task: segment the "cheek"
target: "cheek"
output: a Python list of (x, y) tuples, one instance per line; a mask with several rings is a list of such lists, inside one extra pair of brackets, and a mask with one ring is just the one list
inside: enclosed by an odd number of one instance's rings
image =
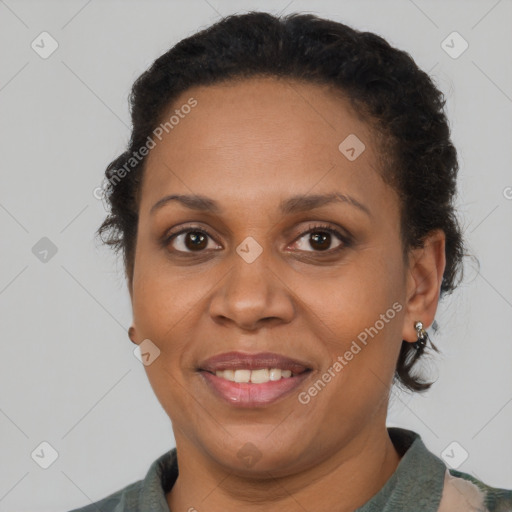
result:
[[(391, 254), (384, 256), (384, 250), (375, 247), (365, 249), (355, 254), (351, 261), (332, 270), (330, 275), (325, 274), (320, 277), (316, 276), (303, 276), (296, 280), (296, 294), (304, 299), (307, 305), (312, 309), (322, 322), (332, 330), (333, 334), (340, 333), (342, 339), (347, 339), (344, 334), (354, 336), (366, 328), (371, 326), (398, 301), (402, 300), (402, 294), (403, 268), (397, 264), (397, 254)], [(394, 317), (397, 307), (389, 313)]]
[(185, 411), (191, 399), (185, 388), (181, 374), (183, 360), (187, 358), (193, 331), (195, 309), (200, 296), (199, 291), (193, 286), (187, 286), (187, 280), (180, 279), (160, 265), (150, 265), (133, 285), (133, 316), (139, 339), (148, 339), (157, 346), (158, 356), (151, 364), (144, 366), (148, 379), (157, 398), (165, 411)]
[(158, 356), (150, 365), (144, 367), (149, 381), (156, 396), (166, 411), (185, 408), (190, 398), (185, 390), (182, 380), (182, 366), (188, 359), (195, 323), (194, 318), (195, 293), (185, 287), (174, 286), (174, 282), (146, 274), (144, 286), (139, 288), (134, 287), (133, 316), (139, 338), (151, 340), (156, 346), (155, 351), (159, 351)]
[(134, 276), (132, 305), (133, 309), (134, 321), (140, 336), (144, 336), (154, 340), (158, 345), (158, 340), (162, 341), (169, 337), (172, 331), (180, 328), (187, 316), (194, 314), (194, 307), (198, 302), (204, 290), (198, 289), (196, 285), (190, 285), (195, 280), (186, 278), (187, 269), (173, 268), (164, 258), (147, 255), (141, 252)]
[(318, 280), (302, 278), (302, 287), (296, 294), (307, 298), (306, 315), (309, 308), (315, 313), (310, 318), (318, 327), (317, 335), (322, 340), (328, 356), (327, 367), (342, 358), (336, 374), (342, 376), (336, 381), (352, 396), (378, 394), (386, 389), (393, 374), (401, 343), (401, 320), (404, 309), (402, 294), (403, 269), (397, 262), (401, 261), (393, 249), (390, 254), (383, 258), (384, 251), (374, 247), (358, 253), (351, 263), (339, 268), (331, 279), (322, 279), (320, 287)]

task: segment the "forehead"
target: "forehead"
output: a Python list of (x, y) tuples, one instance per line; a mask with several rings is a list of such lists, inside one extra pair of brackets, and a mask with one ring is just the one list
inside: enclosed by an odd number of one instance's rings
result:
[(192, 144), (202, 150), (223, 148), (226, 152), (230, 150), (235, 151), (250, 144), (274, 148), (281, 144), (282, 152), (303, 148), (307, 151), (314, 147), (337, 150), (337, 143), (350, 134), (357, 134), (359, 138), (368, 140), (371, 134), (368, 126), (340, 93), (335, 95), (328, 86), (274, 78), (253, 78), (235, 82), (227, 82), (210, 86), (195, 87), (187, 90), (176, 99), (163, 117), (164, 123), (176, 110), (179, 111), (192, 97), (198, 104), (187, 114), (182, 115), (177, 124), (163, 136), (168, 144), (174, 146), (174, 152), (177, 157), (184, 142)]
[[(227, 198), (238, 192), (246, 198), (270, 198), (272, 190), (281, 196), (283, 192), (305, 193), (314, 187), (317, 193), (335, 188), (352, 190), (354, 196), (364, 197), (372, 187), (382, 195), (382, 183), (377, 171), (377, 151), (371, 129), (341, 96), (333, 94), (327, 86), (272, 78), (255, 78), (242, 81), (190, 88), (178, 97), (162, 118), (164, 122), (174, 116), (172, 127), (164, 130), (147, 159), (143, 186), (141, 208), (147, 210), (165, 193), (194, 193)], [(194, 108), (181, 108), (192, 100), (196, 102)]]

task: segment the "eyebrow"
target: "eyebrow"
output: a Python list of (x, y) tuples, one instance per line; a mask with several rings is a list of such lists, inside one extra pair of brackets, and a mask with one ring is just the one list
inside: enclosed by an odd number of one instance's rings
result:
[[(302, 212), (321, 207), (335, 202), (349, 204), (372, 217), (369, 208), (354, 198), (348, 195), (340, 193), (328, 193), (330, 194), (296, 195), (282, 201), (279, 206), (281, 213), (286, 214), (290, 214)], [(168, 203), (175, 201), (190, 209), (198, 211), (218, 214), (222, 213), (222, 209), (216, 201), (203, 195), (199, 195), (195, 194), (191, 195), (174, 194), (163, 197), (154, 204), (150, 211), (151, 215)]]

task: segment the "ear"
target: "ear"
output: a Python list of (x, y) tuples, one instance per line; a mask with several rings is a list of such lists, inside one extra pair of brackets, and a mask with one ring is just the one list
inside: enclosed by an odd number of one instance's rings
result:
[(439, 229), (431, 232), (425, 239), (424, 247), (411, 250), (409, 254), (409, 263), (406, 282), (407, 293), (402, 339), (414, 343), (417, 339), (417, 334), (414, 325), (416, 321), (421, 321), (425, 329), (433, 323), (440, 295), (440, 290), (446, 263), (445, 250), (445, 241), (446, 237), (444, 231)]
[(137, 345), (139, 344), (136, 340), (137, 335), (136, 337), (135, 327), (132, 324), (128, 330), (128, 336), (129, 338), (132, 342), (133, 343)]

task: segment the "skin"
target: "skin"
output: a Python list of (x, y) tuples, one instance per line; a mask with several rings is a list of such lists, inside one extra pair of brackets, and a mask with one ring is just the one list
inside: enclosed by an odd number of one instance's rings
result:
[[(416, 342), (415, 321), (420, 319), (427, 328), (434, 320), (445, 263), (445, 237), (443, 231), (434, 231), (423, 248), (411, 251), (404, 263), (399, 230), (399, 205), (397, 193), (384, 183), (378, 172), (378, 150), (370, 127), (356, 115), (347, 102), (323, 86), (260, 77), (241, 82), (188, 89), (169, 110), (170, 114), (192, 96), (199, 103), (149, 153), (142, 187), (133, 279), (129, 284), (133, 310), (133, 339), (137, 343), (149, 338), (162, 352), (145, 370), (155, 394), (172, 422), (179, 462), (179, 476), (166, 501), (173, 512), (190, 510), (293, 511), (355, 510), (377, 493), (396, 469), (400, 458), (388, 435), (385, 425), (390, 388), (402, 340)], [(269, 406), (240, 410), (213, 396), (196, 369), (201, 360), (234, 349), (249, 352), (272, 351), (308, 362), (313, 371), (299, 390)], [(346, 350), (362, 331), (371, 326), (397, 301), (403, 307), (307, 405), (299, 403), (296, 393), (309, 389)], [(369, 209), (370, 216), (348, 203), (332, 203), (302, 213), (280, 214), (278, 202), (296, 194), (322, 194), (336, 191), (352, 196)], [(218, 214), (192, 211), (174, 200), (150, 216), (151, 206), (167, 194), (201, 194), (218, 201), (223, 211)], [(346, 245), (333, 235), (325, 242), (329, 252), (341, 246), (343, 250), (329, 255), (306, 232), (311, 224), (320, 222), (352, 235), (352, 244)], [(198, 252), (185, 233), (165, 246), (158, 243), (170, 229), (190, 226), (210, 231)], [(367, 147), (355, 161), (349, 161), (337, 147), (350, 134), (355, 134)], [(264, 251), (254, 262), (248, 264), (235, 250), (247, 236), (254, 238)], [(249, 441), (262, 457), (248, 469), (236, 454)]]

